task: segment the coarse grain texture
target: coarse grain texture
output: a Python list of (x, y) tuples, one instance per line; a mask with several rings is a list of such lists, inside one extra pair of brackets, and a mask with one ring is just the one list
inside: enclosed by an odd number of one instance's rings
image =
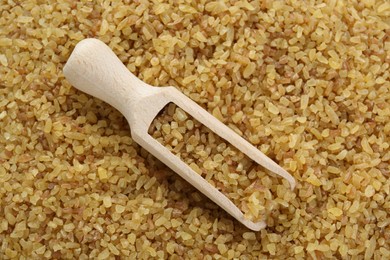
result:
[[(293, 258), (388, 259), (390, 255), (390, 182), (389, 178), (390, 142), (390, 17), (389, 1), (364, 0), (292, 1), (224, 1), (166, 1), (126, 0), (70, 1), (8, 0), (0, 3), (0, 259), (88, 259), (113, 259), (117, 257), (133, 259), (163, 258), (180, 259), (284, 259)], [(77, 91), (65, 80), (61, 71), (74, 46), (85, 37), (96, 37), (107, 43), (134, 74), (151, 85), (162, 86), (173, 85), (232, 128), (294, 175), (298, 182), (294, 197), (285, 206), (276, 208), (267, 218), (268, 228), (259, 232), (252, 232), (242, 226), (133, 142), (125, 119), (107, 104)]]
[(287, 207), (290, 200), (294, 199), (295, 195), (291, 190), (287, 181), (283, 184), (282, 179), (277, 177), (273, 174), (265, 171), (261, 166), (254, 162), (233, 146), (193, 118), (174, 104), (170, 102), (154, 120), (149, 129), (149, 134), (157, 140), (185, 162), (198, 174), (199, 174), (231, 200), (244, 212), (245, 217), (255, 222), (265, 220), (272, 211), (276, 211), (280, 205)]

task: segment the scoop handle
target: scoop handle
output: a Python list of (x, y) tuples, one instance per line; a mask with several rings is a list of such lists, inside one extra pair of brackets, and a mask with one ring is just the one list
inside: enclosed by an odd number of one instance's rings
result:
[(83, 40), (77, 44), (70, 57), (64, 67), (63, 71), (66, 78), (74, 87), (84, 92), (100, 99), (108, 103), (119, 110), (120, 112), (124, 113), (131, 103), (135, 101), (147, 92), (152, 87), (140, 80), (130, 72), (109, 47), (100, 40), (90, 38)]

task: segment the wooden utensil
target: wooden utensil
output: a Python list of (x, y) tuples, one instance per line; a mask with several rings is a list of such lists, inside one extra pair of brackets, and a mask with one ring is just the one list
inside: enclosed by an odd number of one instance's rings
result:
[(224, 195), (193, 170), (177, 156), (173, 154), (165, 147), (148, 134), (148, 129), (154, 118), (168, 103), (172, 102), (224, 139), (240, 150), (250, 158), (267, 169), (284, 178), (289, 182), (292, 190), (295, 186), (295, 180), (290, 174), (236, 133), (174, 87), (153, 87), (140, 80), (127, 69), (109, 47), (97, 39), (86, 39), (78, 43), (66, 64), (64, 68), (64, 73), (68, 81), (77, 88), (108, 103), (120, 111), (126, 118), (130, 125), (132, 138), (136, 142), (182, 177), (227, 212), (247, 227), (253, 230), (258, 231), (266, 226), (264, 221), (255, 223), (245, 218), (242, 212)]

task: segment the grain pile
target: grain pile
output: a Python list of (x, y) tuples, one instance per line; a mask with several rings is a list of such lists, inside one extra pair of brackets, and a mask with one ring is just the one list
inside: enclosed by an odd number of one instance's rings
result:
[(231, 200), (244, 212), (246, 218), (256, 222), (266, 220), (266, 216), (271, 212), (277, 210), (278, 205), (288, 206), (288, 202), (296, 196), (292, 193), (288, 181), (283, 185), (281, 179), (273, 174), (264, 171), (264, 169), (230, 144), (172, 103), (163, 109), (160, 115), (155, 118), (149, 129), (149, 133), (162, 144), (166, 146), (169, 150), (187, 163), (195, 172), (199, 174)]
[[(0, 2), (0, 259), (24, 258), (104, 259), (118, 257), (134, 259), (161, 258), (183, 259), (324, 258), (348, 258), (385, 259), (390, 257), (390, 183), (389, 179), (390, 141), (390, 85), (389, 81), (390, 47), (390, 5), (388, 1), (305, 1), (299, 0), (277, 1), (163, 1), (129, 0), (70, 1), (10, 0)], [(131, 71), (151, 85), (174, 85), (243, 136), (294, 175), (298, 182), (294, 197), (284, 206), (276, 207), (268, 219), (268, 228), (256, 233), (243, 227), (144, 151), (132, 141), (125, 119), (107, 104), (76, 91), (63, 77), (62, 68), (76, 43), (87, 37), (96, 37), (109, 44)]]

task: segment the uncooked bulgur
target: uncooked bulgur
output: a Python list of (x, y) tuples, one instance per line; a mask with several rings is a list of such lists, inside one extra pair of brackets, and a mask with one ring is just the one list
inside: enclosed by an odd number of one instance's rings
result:
[[(48, 258), (59, 259), (115, 258), (230, 259), (299, 258), (390, 259), (390, 165), (390, 71), (390, 1), (363, 0), (273, 1), (222, 0), (212, 1), (119, 0), (73, 1), (8, 0), (0, 2), (0, 259)], [(96, 37), (109, 44), (131, 72), (151, 85), (160, 86), (173, 85), (206, 109), (292, 173), (298, 182), (294, 195), (286, 205), (274, 209), (267, 218), (268, 228), (257, 233), (249, 231), (155, 159), (132, 141), (126, 121), (117, 111), (101, 101), (79, 92), (64, 79), (61, 69), (78, 41), (88, 37)], [(186, 123), (186, 128), (198, 131), (196, 122)], [(272, 196), (280, 197), (280, 187)], [(271, 186), (278, 179), (267, 182)]]
[(157, 140), (189, 165), (195, 172), (199, 174), (236, 204), (244, 213), (245, 217), (255, 222), (265, 220), (271, 211), (275, 211), (281, 205), (288, 207), (288, 201), (295, 198), (295, 194), (291, 192), (289, 184), (286, 180), (283, 184), (281, 179), (269, 172), (265, 172), (263, 168), (239, 151), (233, 146), (211, 131), (174, 104), (171, 103), (158, 115), (152, 123), (149, 129), (149, 133)]

